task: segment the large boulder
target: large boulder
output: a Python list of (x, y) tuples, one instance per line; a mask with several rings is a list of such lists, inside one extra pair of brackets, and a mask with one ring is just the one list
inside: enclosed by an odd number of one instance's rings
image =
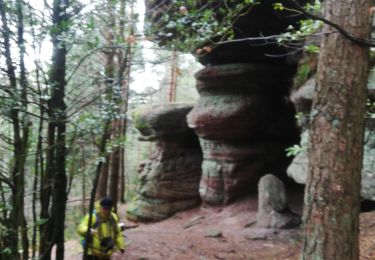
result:
[(283, 229), (292, 228), (298, 226), (301, 222), (301, 217), (297, 214), (291, 211), (288, 206), (286, 191), (285, 187), (282, 181), (275, 176), (271, 174), (267, 174), (260, 179), (258, 186), (258, 203), (257, 222), (257, 226), (265, 228), (272, 228)]
[[(366, 125), (364, 143), (363, 168), (362, 167), (361, 194), (362, 198), (370, 200), (375, 201), (375, 119), (369, 119)], [(308, 176), (308, 157), (307, 150), (308, 131), (306, 130), (303, 135), (304, 136), (302, 139), (304, 149), (295, 157), (290, 165), (287, 170), (287, 174), (298, 183), (305, 184)]]
[[(308, 125), (312, 102), (316, 86), (316, 76), (314, 75), (299, 88), (291, 92), (290, 99), (294, 104), (298, 113), (301, 113), (298, 118), (299, 124), (302, 129), (301, 142), (302, 150), (293, 160), (287, 170), (287, 174), (298, 183), (305, 184), (308, 176), (308, 156), (307, 152), (308, 140)], [(362, 183), (361, 194), (362, 198), (375, 201), (375, 118), (370, 118), (366, 120), (365, 131), (363, 161), (362, 176)], [(371, 100), (375, 100), (374, 90), (375, 88), (375, 73), (371, 72), (369, 78), (367, 87), (368, 89), (368, 98)]]
[(156, 144), (156, 149), (149, 157), (147, 161), (142, 163), (139, 168), (140, 172), (138, 194), (136, 199), (127, 206), (127, 217), (132, 220), (149, 221), (156, 221), (164, 219), (175, 213), (197, 205), (200, 201), (198, 188), (201, 175), (202, 154), (197, 137), (193, 131), (187, 126), (186, 119), (186, 114), (192, 109), (192, 105), (184, 104), (168, 104), (170, 105), (153, 106), (139, 114), (136, 120), (136, 126), (142, 134), (141, 140), (154, 141)]

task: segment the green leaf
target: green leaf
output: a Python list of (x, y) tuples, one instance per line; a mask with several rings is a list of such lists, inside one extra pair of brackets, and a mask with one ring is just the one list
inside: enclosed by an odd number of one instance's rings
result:
[(273, 6), (274, 10), (280, 10), (280, 11), (284, 10), (284, 7), (282, 3), (276, 2), (278, 3), (274, 3)]
[(38, 219), (35, 223), (36, 226), (40, 226), (43, 225), (48, 222), (48, 219)]
[(319, 53), (320, 49), (319, 47), (313, 44), (309, 44), (309, 45), (304, 46), (305, 51), (309, 53)]

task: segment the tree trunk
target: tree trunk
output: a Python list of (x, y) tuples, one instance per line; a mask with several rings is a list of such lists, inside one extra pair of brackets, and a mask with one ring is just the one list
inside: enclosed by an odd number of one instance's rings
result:
[(56, 133), (55, 147), (51, 149), (55, 150), (54, 156), (55, 174), (54, 172), (53, 201), (54, 233), (53, 235), (56, 246), (56, 260), (64, 260), (64, 241), (65, 219), (65, 215), (67, 196), (67, 179), (65, 166), (66, 150), (66, 142), (65, 138), (66, 130), (66, 105), (64, 100), (66, 83), (65, 79), (66, 69), (66, 58), (67, 52), (65, 44), (61, 39), (67, 29), (66, 24), (70, 21), (64, 6), (68, 5), (67, 0), (54, 0), (53, 5), (53, 16), (54, 26), (58, 29), (56, 33), (52, 33), (53, 52), (52, 59), (52, 65), (50, 77), (50, 82), (52, 89), (50, 107), (52, 114), (51, 120), (55, 122), (53, 131)]
[(176, 100), (177, 83), (178, 69), (178, 56), (176, 51), (175, 50), (172, 52), (171, 71), (171, 79), (169, 91), (168, 100), (170, 102), (175, 102)]
[(82, 215), (85, 215), (86, 213), (86, 169), (85, 156), (85, 152), (84, 145), (81, 145), (81, 174), (82, 192)]
[[(66, 105), (64, 100), (66, 83), (65, 79), (66, 69), (66, 60), (67, 50), (64, 41), (61, 39), (68, 29), (69, 20), (70, 18), (66, 9), (70, 2), (63, 0), (54, 0), (52, 9), (53, 15), (53, 30), (51, 30), (51, 36), (53, 47), (52, 62), (49, 79), (49, 83), (51, 88), (51, 97), (48, 103), (48, 115), (49, 119), (47, 136), (48, 142), (48, 147), (46, 171), (46, 177), (43, 184), (49, 192), (43, 198), (42, 213), (44, 218), (48, 219), (47, 224), (43, 227), (41, 235), (40, 252), (42, 259), (51, 259), (51, 250), (53, 245), (56, 245), (56, 260), (64, 260), (64, 245), (65, 213), (67, 197), (67, 179), (65, 167), (66, 147), (65, 135), (66, 133)], [(52, 186), (52, 214), (50, 218), (48, 212), (51, 189), (48, 186)]]
[[(117, 211), (118, 191), (119, 184), (120, 158), (120, 148), (118, 145), (113, 151), (111, 155), (111, 175), (109, 189), (109, 195), (110, 197), (113, 201), (115, 211)], [(113, 121), (112, 128), (112, 139), (119, 139), (121, 131), (120, 126), (121, 121), (120, 119)]]
[[(19, 116), (19, 110), (18, 105), (20, 105), (19, 91), (18, 91), (16, 74), (14, 64), (11, 53), (11, 48), (10, 37), (11, 33), (6, 16), (6, 10), (3, 1), (0, 0), (0, 13), (2, 25), (2, 31), (4, 50), (3, 52), (5, 57), (6, 66), (6, 70), (11, 90), (9, 93), (14, 105), (10, 106), (10, 118), (12, 122), (13, 132), (13, 163), (11, 173), (11, 180), (13, 187), (12, 186), (11, 201), (12, 205), (11, 207), (9, 232), (10, 236), (10, 248), (11, 252), (10, 256), (16, 259), (20, 258), (18, 251), (18, 233), (22, 225), (24, 202), (23, 204), (24, 184), (23, 163), (22, 140)], [(18, 25), (18, 41), (20, 37), (19, 33), (21, 25)], [(22, 57), (22, 51), (21, 53), (21, 59)]]
[[(98, 186), (96, 190), (96, 192), (95, 199), (98, 200), (103, 197), (107, 196), (107, 191), (109, 175), (110, 160), (110, 156), (106, 154), (105, 158), (105, 162), (103, 162), (101, 169), (100, 176), (99, 174)], [(103, 137), (101, 138), (104, 138), (104, 134)]]
[[(90, 195), (89, 209), (88, 212), (93, 212), (95, 200), (96, 190), (98, 186), (100, 174), (101, 174), (101, 169), (103, 165), (103, 161), (100, 161), (97, 166), (92, 188)], [(107, 140), (109, 140), (110, 133), (110, 129), (111, 123), (109, 118), (105, 123), (103, 131), (103, 135), (100, 144), (99, 149), (99, 153), (101, 154), (105, 153), (106, 148)], [(82, 260), (87, 260), (88, 258), (88, 243), (85, 243), (84, 250), (82, 257)], [(88, 224), (89, 228), (92, 224), (92, 218), (93, 214), (89, 214)], [(88, 229), (85, 236), (85, 240), (88, 241), (90, 238), (90, 229)]]
[[(124, 140), (126, 139), (127, 126), (127, 119), (126, 115), (128, 111), (128, 106), (130, 81), (131, 65), (134, 49), (135, 41), (128, 41), (125, 51), (118, 52), (119, 69), (117, 77), (122, 90), (123, 90), (121, 98), (122, 109), (121, 112), (124, 117), (120, 123), (120, 129), (119, 129), (121, 138)], [(125, 26), (126, 8), (126, 4), (129, 4), (130, 8), (130, 21), (128, 25), (129, 35), (133, 36), (135, 29), (134, 16), (135, 2), (134, 0), (130, 1), (122, 0), (120, 2), (120, 8), (119, 35), (124, 42), (126, 41), (125, 34)], [(125, 172), (125, 145), (121, 145), (119, 148), (119, 158), (120, 164), (119, 168), (120, 182), (119, 193), (119, 197), (122, 203), (125, 203), (125, 185), (126, 181)]]
[(17, 6), (18, 34), (17, 43), (19, 50), (20, 81), (21, 101), (21, 111), (22, 115), (21, 120), (22, 132), (20, 152), (18, 164), (19, 164), (19, 183), (20, 187), (18, 203), (19, 210), (20, 212), (19, 221), (21, 229), (21, 237), (23, 253), (23, 259), (29, 259), (29, 246), (27, 222), (25, 215), (24, 208), (25, 178), (25, 166), (26, 158), (28, 153), (29, 139), (29, 119), (27, 114), (28, 104), (28, 99), (27, 95), (28, 89), (28, 83), (26, 77), (26, 69), (24, 60), (25, 52), (26, 54), (24, 35), (23, 1), (17, 0)]
[[(368, 49), (350, 41), (330, 27), (324, 26), (324, 37), (319, 58), (317, 82), (317, 91), (313, 103), (310, 134), (310, 168), (305, 193), (304, 226), (303, 259), (327, 259), (354, 260), (359, 258), (359, 245), (358, 240), (359, 220), (360, 184), (361, 177), (363, 138), (366, 96), (366, 86), (368, 70)], [(325, 0), (324, 5), (325, 18), (337, 24), (355, 36), (365, 39), (369, 39), (370, 29), (369, 0), (353, 0), (343, 1)]]

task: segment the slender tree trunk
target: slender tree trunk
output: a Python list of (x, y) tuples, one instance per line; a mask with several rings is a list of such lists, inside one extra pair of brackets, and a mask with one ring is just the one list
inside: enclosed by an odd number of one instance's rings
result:
[[(38, 139), (36, 152), (35, 157), (35, 173), (33, 187), (32, 206), (33, 224), (34, 222), (32, 237), (32, 259), (35, 258), (37, 245), (36, 241), (37, 237), (37, 216), (36, 212), (37, 192), (38, 186), (39, 176), (43, 174), (44, 170), (43, 165), (43, 142), (42, 137), (43, 123), (44, 111), (42, 107), (40, 113), (40, 118), (38, 131), (38, 135), (37, 139)], [(37, 81), (38, 79), (38, 74), (37, 76)]]
[(172, 52), (171, 71), (171, 79), (169, 91), (169, 95), (168, 101), (171, 102), (175, 102), (176, 100), (177, 83), (178, 69), (178, 58), (177, 53), (175, 50)]
[[(119, 184), (120, 158), (120, 148), (116, 147), (112, 153), (111, 156), (111, 172), (109, 195), (111, 199), (112, 199), (115, 206), (115, 211), (117, 211), (118, 191)], [(118, 119), (113, 122), (112, 127), (113, 139), (119, 139), (120, 125), (121, 120)]]
[(28, 232), (27, 223), (24, 210), (24, 200), (25, 180), (24, 182), (25, 174), (25, 163), (28, 151), (29, 133), (29, 121), (27, 113), (28, 106), (28, 102), (27, 91), (28, 83), (26, 77), (26, 71), (24, 59), (25, 53), (26, 53), (24, 37), (24, 30), (23, 7), (23, 1), (17, 0), (18, 35), (17, 43), (19, 50), (19, 60), (20, 72), (21, 102), (20, 100), (22, 117), (21, 120), (22, 129), (21, 146), (18, 164), (19, 164), (20, 172), (19, 180), (20, 190), (19, 194), (18, 205), (20, 208), (20, 215), (21, 237), (23, 252), (23, 259), (29, 259), (29, 247)]
[[(67, 196), (67, 179), (65, 167), (66, 147), (65, 135), (66, 133), (66, 106), (64, 102), (66, 81), (65, 82), (66, 66), (66, 58), (67, 52), (65, 44), (62, 37), (68, 29), (69, 18), (65, 8), (70, 5), (68, 0), (54, 0), (52, 9), (53, 15), (53, 28), (51, 31), (51, 37), (53, 46), (52, 63), (50, 72), (49, 83), (51, 87), (51, 98), (48, 103), (48, 114), (49, 118), (47, 140), (48, 138), (48, 147), (46, 171), (46, 179), (44, 185), (52, 185), (52, 193), (47, 193), (42, 205), (43, 217), (48, 219), (47, 225), (42, 229), (40, 248), (40, 252), (42, 259), (51, 260), (51, 250), (53, 245), (56, 245), (56, 260), (64, 260), (64, 243), (65, 215)], [(52, 195), (52, 214), (50, 218), (48, 213), (50, 194)], [(47, 187), (48, 191), (51, 192), (51, 188)]]
[(52, 113), (52, 120), (54, 120), (54, 129), (50, 129), (56, 132), (55, 146), (51, 149), (55, 150), (54, 157), (54, 162), (55, 170), (54, 175), (53, 206), (54, 228), (53, 241), (56, 245), (56, 260), (64, 260), (64, 241), (65, 215), (67, 196), (67, 177), (65, 168), (66, 148), (66, 142), (65, 138), (66, 130), (66, 105), (64, 100), (66, 83), (65, 79), (66, 69), (66, 58), (67, 52), (65, 44), (61, 39), (61, 38), (66, 31), (66, 24), (70, 21), (64, 6), (68, 6), (69, 1), (65, 0), (54, 0), (53, 5), (53, 25), (58, 28), (56, 33), (52, 32), (53, 53), (52, 58), (52, 67), (50, 77), (50, 83), (52, 86), (52, 92), (51, 96), (50, 109)]
[[(89, 208), (89, 212), (93, 212), (94, 208), (95, 197), (97, 186), (98, 188), (100, 173), (101, 175), (101, 169), (104, 163), (100, 161), (97, 166), (94, 180), (90, 196)], [(109, 140), (110, 134), (110, 128), (111, 124), (110, 120), (106, 120), (104, 127), (103, 134), (100, 144), (99, 149), (100, 154), (104, 154), (106, 149), (107, 140)], [(88, 258), (88, 243), (85, 243), (84, 250), (82, 258), (83, 260), (87, 260)], [(89, 214), (88, 224), (89, 228), (92, 224), (92, 215), (94, 214)], [(88, 241), (90, 237), (90, 229), (88, 229), (86, 234), (85, 236), (85, 240)]]
[[(108, 102), (113, 102), (114, 88), (115, 81), (114, 79), (115, 63), (114, 59), (115, 55), (115, 50), (111, 48), (109, 50), (104, 52), (105, 63), (104, 68), (105, 75), (106, 79), (105, 82), (106, 94), (106, 98)], [(111, 47), (114, 45), (114, 41), (115, 37), (114, 33), (114, 29), (116, 25), (115, 18), (114, 8), (115, 2), (108, 0), (106, 2), (107, 14), (109, 18), (105, 27), (104, 37), (106, 46)], [(101, 176), (99, 178), (98, 189), (99, 187), (100, 195), (97, 191), (96, 197), (103, 197), (104, 194), (107, 194), (107, 190), (108, 178), (110, 178), (110, 166), (112, 163), (111, 156), (106, 156), (106, 163), (105, 167), (103, 167)], [(107, 111), (111, 114), (113, 114), (113, 111)], [(109, 110), (112, 108), (104, 108)]]
[(81, 147), (81, 155), (82, 153), (81, 162), (81, 174), (82, 192), (82, 215), (85, 215), (86, 213), (86, 172), (85, 155), (85, 150), (83, 144)]
[[(310, 169), (305, 193), (304, 226), (303, 259), (327, 259), (354, 260), (359, 258), (359, 245), (358, 240), (359, 222), (360, 183), (361, 177), (363, 138), (366, 96), (366, 86), (368, 70), (368, 49), (351, 42), (328, 26), (324, 26), (325, 35), (322, 43), (318, 66), (317, 91), (313, 104), (310, 134)], [(369, 0), (353, 0), (343, 1), (325, 0), (324, 5), (325, 18), (337, 24), (357, 37), (368, 39), (370, 32)]]
[[(125, 185), (126, 181), (125, 176), (125, 148), (124, 146), (120, 148), (120, 181), (119, 194), (119, 198), (122, 204), (126, 202), (125, 197)], [(123, 120), (122, 125), (122, 129), (124, 129), (125, 128), (124, 123), (125, 120)], [(125, 138), (126, 134), (126, 131), (122, 130), (123, 135)]]
[(15, 259), (20, 259), (20, 256), (18, 252), (18, 233), (22, 224), (23, 212), (23, 174), (21, 171), (21, 164), (20, 166), (22, 155), (22, 145), (20, 124), (19, 117), (19, 111), (18, 106), (20, 101), (18, 97), (19, 92), (17, 86), (16, 75), (11, 54), (11, 49), (10, 38), (11, 32), (8, 26), (4, 3), (0, 0), (0, 13), (2, 25), (2, 33), (4, 44), (4, 54), (6, 62), (7, 74), (11, 90), (10, 95), (15, 105), (12, 105), (10, 109), (10, 118), (12, 122), (13, 130), (13, 163), (11, 175), (12, 183), (13, 184), (11, 200), (12, 204), (10, 217), (11, 223), (9, 231), (11, 245), (10, 243), (11, 256)]
[[(119, 69), (117, 77), (122, 90), (121, 102), (122, 106), (121, 112), (124, 117), (120, 123), (119, 133), (120, 137), (124, 140), (126, 139), (127, 125), (127, 119), (126, 115), (128, 111), (129, 96), (130, 78), (131, 68), (132, 68), (131, 64), (133, 56), (134, 48), (135, 41), (128, 41), (126, 48), (124, 52), (119, 52), (119, 58), (118, 56), (119, 65)], [(134, 0), (128, 2), (125, 0), (121, 0), (120, 5), (119, 35), (124, 42), (126, 41), (125, 30), (125, 22), (124, 18), (126, 15), (126, 3), (130, 4), (130, 17), (128, 26), (129, 30), (129, 35), (133, 36), (135, 29), (135, 25), (134, 4), (135, 4)], [(125, 186), (126, 182), (125, 171), (125, 145), (122, 145), (119, 149), (119, 159), (120, 163), (119, 170), (120, 183), (119, 192), (119, 197), (122, 203), (125, 203)]]
[(105, 157), (105, 162), (103, 162), (98, 182), (98, 186), (96, 190), (96, 195), (95, 197), (97, 200), (106, 196), (107, 196), (107, 191), (109, 176), (110, 161), (110, 157), (111, 156), (107, 155)]
[[(43, 260), (47, 260), (50, 259), (52, 246), (52, 232), (54, 224), (53, 219), (51, 215), (51, 203), (52, 193), (53, 175), (55, 170), (54, 161), (54, 138), (55, 140), (54, 123), (52, 122), (48, 122), (47, 135), (47, 146), (46, 167), (45, 172), (41, 174), (40, 183), (40, 218), (44, 223), (40, 225), (39, 248), (39, 254)], [(49, 117), (51, 117), (50, 111), (48, 111)]]

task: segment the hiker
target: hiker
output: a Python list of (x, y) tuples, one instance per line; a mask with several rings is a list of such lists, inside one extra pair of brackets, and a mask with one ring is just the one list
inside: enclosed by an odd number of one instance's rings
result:
[[(113, 203), (110, 198), (105, 197), (95, 203), (95, 209), (92, 215), (92, 218), (90, 232), (90, 237), (88, 245), (88, 260), (109, 260), (114, 251), (118, 248), (123, 254), (125, 247), (124, 239), (121, 233), (121, 230), (118, 224), (118, 216), (112, 211)], [(87, 242), (84, 240), (88, 229), (89, 213), (82, 218), (77, 230), (78, 234), (83, 237), (82, 243), (84, 247)]]

